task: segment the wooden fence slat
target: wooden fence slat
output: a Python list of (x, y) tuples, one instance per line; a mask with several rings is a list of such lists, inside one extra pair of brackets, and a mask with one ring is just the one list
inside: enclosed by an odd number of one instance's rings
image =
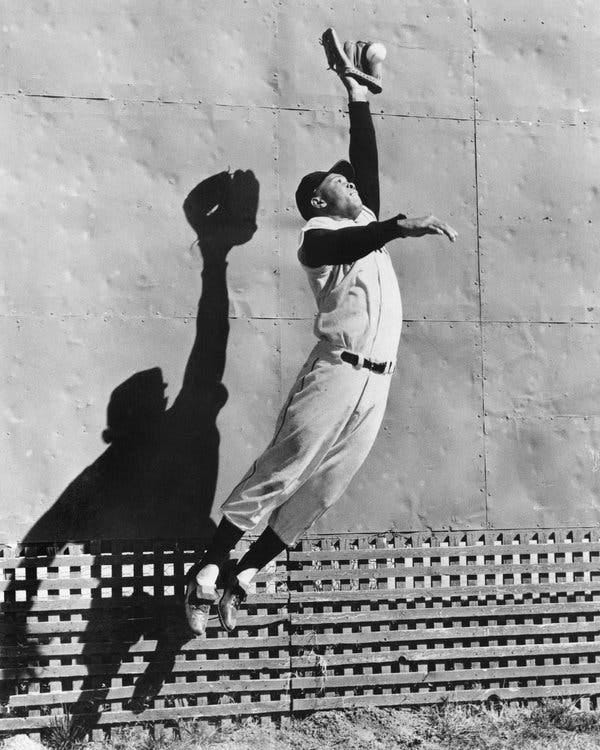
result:
[[(51, 667), (27, 667), (27, 675), (29, 680), (47, 680), (54, 676), (62, 678), (72, 678), (93, 675), (139, 675), (144, 673), (150, 665), (157, 665), (161, 662), (136, 661), (132, 662), (89, 664), (61, 665)], [(230, 658), (221, 660), (208, 659), (201, 661), (175, 661), (170, 671), (171, 674), (206, 673), (219, 672), (225, 674), (240, 671), (246, 672), (259, 669), (284, 671), (289, 669), (290, 660), (288, 656), (278, 658), (265, 657), (257, 658), (234, 659)], [(0, 680), (16, 680), (22, 673), (23, 669), (0, 669)]]
[(600, 617), (600, 600), (590, 602), (569, 602), (558, 604), (537, 603), (533, 604), (440, 607), (433, 609), (384, 609), (361, 611), (328, 612), (323, 614), (295, 614), (292, 619), (294, 626), (303, 628), (313, 625), (371, 622), (375, 623), (383, 621), (394, 622), (461, 620), (476, 618), (508, 618), (533, 616), (540, 617), (552, 617), (581, 614), (589, 616), (594, 615)]
[[(155, 696), (188, 695), (207, 693), (239, 694), (253, 692), (281, 692), (289, 689), (289, 679), (258, 680), (244, 680), (246, 679), (209, 681), (189, 683), (172, 683), (164, 685)], [(95, 695), (96, 691), (90, 689), (81, 691), (41, 693), (34, 695), (21, 695), (11, 696), (8, 706), (13, 707), (72, 704), (84, 701)], [(108, 688), (103, 696), (103, 701), (113, 701), (134, 697), (134, 687)]]
[(314, 570), (307, 568), (297, 571), (291, 571), (289, 577), (292, 582), (300, 581), (349, 579), (390, 578), (434, 578), (444, 575), (455, 577), (480, 574), (491, 575), (495, 573), (503, 575), (510, 575), (536, 572), (537, 575), (544, 575), (568, 572), (596, 572), (600, 582), (600, 574), (599, 563), (572, 563), (568, 564), (554, 563), (533, 565), (529, 564), (465, 565), (455, 565), (423, 567), (415, 566), (403, 569), (382, 567), (378, 568), (356, 567), (352, 569), (345, 569)]
[[(547, 543), (535, 545), (514, 545), (458, 547), (436, 547), (434, 557), (440, 556), (451, 557), (471, 552), (487, 557), (496, 555), (566, 553), (588, 552), (600, 557), (600, 546), (597, 541), (557, 544)], [(124, 552), (120, 554), (115, 553), (96, 555), (88, 554), (72, 556), (16, 557), (0, 557), (0, 570), (12, 570), (22, 568), (41, 568), (51, 566), (59, 567), (76, 566), (89, 566), (99, 562), (103, 565), (132, 565), (137, 558), (134, 552)], [(359, 547), (347, 550), (321, 550), (311, 549), (304, 551), (290, 551), (290, 562), (307, 562), (315, 560), (339, 560), (364, 559), (365, 551)], [(402, 560), (422, 556), (422, 550), (408, 547), (404, 548), (376, 548), (377, 552), (385, 550), (386, 555), (378, 554), (372, 556), (378, 558), (383, 557), (395, 560)], [(183, 556), (184, 561), (190, 563), (197, 559), (194, 552)], [(174, 562), (174, 554), (165, 550), (165, 562)], [(257, 580), (265, 579), (265, 574), (258, 573)]]
[[(20, 631), (22, 635), (28, 636), (41, 635), (77, 634), (84, 633), (88, 636), (92, 634), (104, 634), (107, 639), (111, 637), (110, 623), (102, 620), (97, 621), (91, 620), (38, 622), (25, 623)], [(282, 622), (286, 618), (280, 614), (260, 615), (252, 615), (240, 614), (238, 621), (239, 628), (250, 625), (264, 627)], [(122, 628), (124, 624), (138, 625), (153, 622), (154, 618), (149, 614), (144, 617), (132, 618), (123, 618), (112, 626)], [(14, 632), (14, 625), (3, 623), (0, 627), (0, 634)]]
[(595, 594), (600, 593), (600, 580), (596, 583), (585, 582), (568, 583), (505, 585), (490, 584), (482, 587), (477, 585), (449, 587), (420, 587), (415, 589), (397, 588), (378, 588), (355, 590), (330, 590), (326, 589), (294, 591), (290, 594), (292, 602), (296, 604), (311, 602), (328, 601), (332, 602), (341, 601), (367, 600), (396, 599), (409, 601), (421, 599), (431, 601), (439, 600), (478, 597), (522, 597), (528, 595), (570, 593)]
[[(372, 687), (386, 685), (393, 685), (398, 687), (410, 685), (425, 685), (462, 683), (499, 682), (510, 679), (524, 680), (529, 678), (568, 677), (576, 677), (584, 675), (592, 675), (600, 679), (599, 664), (583, 664), (581, 665), (560, 665), (541, 667), (531, 667), (455, 670), (382, 674), (371, 673), (367, 674), (353, 674), (344, 676), (328, 675), (321, 677), (294, 677), (292, 683), (294, 690), (315, 689), (319, 690), (343, 687)], [(600, 682), (598, 688), (600, 693)]]
[[(459, 555), (472, 554), (488, 557), (499, 555), (532, 554), (565, 553), (590, 552), (600, 556), (600, 546), (596, 543), (584, 542), (569, 544), (554, 544), (550, 543), (533, 545), (529, 544), (511, 545), (472, 545), (468, 547), (433, 547), (428, 550), (432, 557), (454, 557)], [(309, 562), (315, 560), (338, 560), (365, 559), (365, 550), (360, 548), (348, 550), (328, 550), (312, 549), (300, 551), (292, 550), (290, 554), (290, 562)], [(398, 548), (376, 547), (377, 554), (371, 555), (379, 559), (385, 558), (399, 560), (421, 557), (424, 549), (408, 548)]]
[[(90, 721), (97, 725), (104, 726), (123, 724), (137, 724), (145, 722), (168, 721), (190, 718), (219, 718), (223, 716), (249, 716), (267, 713), (276, 715), (289, 712), (289, 699), (283, 699), (276, 701), (257, 701), (242, 703), (224, 703), (202, 706), (169, 708), (157, 710), (149, 709), (139, 713), (130, 711), (107, 711), (97, 714), (78, 714), (77, 719), (85, 726), (85, 721)], [(51, 726), (54, 720), (54, 716), (42, 716), (33, 718), (0, 718), (0, 731), (16, 731), (42, 729)]]
[(291, 660), (291, 669), (314, 668), (320, 660), (326, 662), (328, 666), (391, 663), (399, 662), (408, 665), (426, 664), (431, 661), (444, 670), (447, 663), (454, 663), (459, 660), (465, 662), (488, 662), (492, 660), (527, 659), (532, 662), (540, 658), (552, 659), (562, 657), (600, 655), (600, 641), (577, 643), (532, 644), (521, 646), (485, 646), (453, 648), (414, 648), (392, 649), (386, 646), (386, 650), (367, 653), (363, 651), (336, 654), (326, 651), (323, 655), (316, 652), (308, 656), (293, 656)]
[(294, 698), (295, 711), (339, 710), (372, 706), (415, 706), (445, 703), (462, 703), (481, 702), (493, 700), (508, 701), (522, 701), (532, 699), (554, 699), (560, 697), (575, 697), (600, 694), (600, 683), (552, 686), (540, 686), (524, 688), (492, 688), (485, 690), (466, 690), (423, 692), (409, 692), (386, 695), (372, 695), (364, 696), (358, 695), (327, 697), (319, 696), (308, 698)]
[[(58, 590), (97, 589), (95, 590), (116, 588), (116, 599), (121, 597), (119, 590), (125, 582), (130, 586), (135, 586), (140, 594), (144, 586), (154, 588), (156, 584), (156, 579), (153, 573), (141, 574), (129, 576), (124, 580), (122, 576), (103, 576), (99, 574), (88, 578), (52, 579), (33, 580), (12, 578), (0, 581), (0, 592), (7, 591), (25, 591), (33, 589), (35, 591)], [(174, 575), (164, 576), (161, 585), (168, 586), (173, 586), (180, 582)], [(287, 575), (281, 572), (281, 581), (287, 581)], [(120, 567), (113, 564), (113, 567)]]
[[(249, 650), (263, 648), (274, 648), (288, 645), (289, 640), (286, 636), (274, 637), (251, 637), (208, 638), (204, 639), (194, 638), (181, 646), (181, 652), (188, 652), (220, 650)], [(79, 643), (44, 645), (28, 644), (20, 649), (20, 654), (35, 654), (43, 658), (54, 656), (73, 656), (97, 654), (110, 654), (114, 652), (115, 646), (114, 641), (103, 642)], [(154, 652), (159, 644), (157, 640), (150, 639), (128, 644), (128, 653), (133, 654)], [(0, 656), (15, 656), (14, 649), (0, 649)]]
[[(46, 554), (40, 556), (0, 557), (0, 570), (23, 568), (65, 567), (74, 566), (84, 567), (100, 563), (107, 566), (118, 565), (133, 565), (140, 555), (132, 551), (124, 550), (120, 553), (112, 552), (86, 553), (71, 555), (63, 555), (59, 554), (55, 556)], [(190, 564), (196, 561), (199, 553), (192, 551), (182, 551), (174, 541), (172, 549), (164, 549), (165, 563), (174, 563), (178, 560)], [(266, 574), (258, 572), (257, 580), (264, 578)], [(169, 542), (162, 542), (161, 546), (166, 547)]]
[(414, 630), (406, 630), (359, 632), (344, 632), (332, 634), (321, 634), (313, 632), (306, 634), (293, 634), (292, 645), (298, 647), (316, 646), (376, 642), (381, 644), (393, 643), (475, 640), (479, 641), (500, 638), (528, 637), (535, 638), (542, 638), (554, 635), (600, 635), (600, 621), (589, 623), (560, 623), (533, 625), (529, 624), (519, 625), (486, 626), (418, 629)]
[[(143, 595), (133, 595), (120, 598), (115, 597), (102, 599), (88, 596), (72, 595), (67, 598), (50, 597), (45, 599), (40, 597), (31, 597), (26, 601), (0, 603), (0, 612), (16, 612), (32, 614), (59, 611), (68, 611), (113, 610), (117, 608), (134, 609), (147, 603), (147, 598)], [(248, 597), (247, 604), (270, 603), (278, 602), (285, 603), (288, 598), (287, 594), (276, 592), (271, 596), (266, 594), (254, 594)], [(183, 600), (175, 595), (168, 595), (156, 603), (155, 610), (176, 609), (182, 612)]]

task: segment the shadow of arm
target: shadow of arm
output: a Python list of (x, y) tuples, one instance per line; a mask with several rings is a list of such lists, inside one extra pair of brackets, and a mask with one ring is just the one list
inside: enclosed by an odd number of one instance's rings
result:
[(203, 257), (202, 288), (198, 309), (195, 341), (186, 367), (183, 386), (184, 390), (195, 389), (199, 384), (220, 383), (223, 377), (229, 329), (229, 301), (227, 285), (227, 257), (232, 248), (246, 243), (252, 238), (256, 230), (256, 217), (258, 206), (259, 185), (252, 171), (237, 170), (233, 174), (222, 172), (203, 181), (192, 190), (184, 202), (184, 211), (188, 221), (197, 234), (200, 251)]

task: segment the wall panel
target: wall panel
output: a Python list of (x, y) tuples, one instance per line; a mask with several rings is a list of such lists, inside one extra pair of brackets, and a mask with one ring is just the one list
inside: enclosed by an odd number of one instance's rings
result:
[(275, 6), (272, 0), (253, 0), (249, 3), (229, 0), (211, 4), (181, 0), (166, 4), (156, 0), (140, 3), (121, 0), (107, 4), (73, 0), (34, 0), (28, 3), (8, 2), (2, 16), (5, 53), (2, 77), (5, 91), (37, 95), (197, 102), (272, 105), (276, 98), (275, 37)]
[(485, 120), (516, 120), (552, 122), (598, 122), (600, 115), (599, 79), (600, 73), (600, 18), (595, 2), (577, 2), (567, 13), (562, 5), (551, 0), (532, 1), (510, 0), (501, 4), (479, 0), (473, 4), (478, 111)]
[(600, 223), (597, 177), (600, 160), (598, 145), (599, 134), (598, 127), (555, 124), (511, 124), (501, 125), (483, 122), (478, 125), (478, 147), (483, 315), (488, 320), (598, 321), (598, 275), (600, 271), (597, 251)]
[(600, 431), (597, 417), (570, 417), (545, 419), (532, 417), (492, 417), (488, 419), (487, 458), (487, 474), (489, 523), (498, 528), (511, 521), (521, 527), (532, 525), (544, 528), (552, 526), (597, 524), (600, 520)]
[(196, 250), (189, 249), (196, 236), (186, 222), (181, 206), (187, 193), (200, 181), (225, 169), (253, 169), (260, 186), (259, 228), (251, 242), (236, 252), (230, 275), (231, 314), (259, 317), (274, 316), (278, 305), (276, 278), (276, 179), (273, 169), (275, 150), (275, 114), (268, 110), (162, 105), (158, 103), (132, 103), (12, 98), (0, 100), (5, 126), (15, 136), (3, 142), (1, 159), (8, 176), (4, 209), (6, 240), (1, 252), (7, 271), (2, 303), (5, 311), (14, 314), (62, 314), (193, 315), (197, 301), (197, 286), (191, 269), (202, 267)]
[(600, 384), (596, 376), (600, 367), (600, 338), (597, 324), (549, 324), (509, 323), (509, 324), (485, 324), (485, 363), (486, 371), (485, 394), (486, 412), (497, 417), (511, 416), (540, 418), (600, 416)]
[(489, 324), (485, 326), (485, 389), (487, 458), (490, 523), (549, 526), (593, 524), (600, 520), (600, 452), (598, 444), (598, 420), (599, 398), (597, 378), (600, 341), (597, 326), (584, 324)]

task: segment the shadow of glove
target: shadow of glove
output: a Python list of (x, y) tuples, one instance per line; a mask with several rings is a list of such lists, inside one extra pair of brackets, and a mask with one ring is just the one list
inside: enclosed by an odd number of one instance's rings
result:
[(244, 244), (252, 238), (257, 229), (256, 220), (259, 196), (259, 184), (252, 170), (237, 170), (232, 173), (223, 171), (200, 182), (189, 194), (182, 205), (189, 224), (196, 231), (201, 249), (211, 247), (230, 248)]

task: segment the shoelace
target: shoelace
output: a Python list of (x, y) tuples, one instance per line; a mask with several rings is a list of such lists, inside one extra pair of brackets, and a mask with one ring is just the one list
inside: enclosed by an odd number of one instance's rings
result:
[(231, 600), (232, 606), (236, 608), (237, 610), (241, 604), (243, 600), (242, 599), (238, 593), (237, 592), (232, 595)]
[(212, 603), (201, 599), (197, 596), (195, 592), (192, 592), (188, 597), (188, 603), (191, 608), (200, 610), (201, 612), (205, 612), (209, 611)]
[(246, 598), (245, 592), (239, 588), (234, 590), (231, 598), (232, 606), (236, 608), (237, 610), (240, 606)]

